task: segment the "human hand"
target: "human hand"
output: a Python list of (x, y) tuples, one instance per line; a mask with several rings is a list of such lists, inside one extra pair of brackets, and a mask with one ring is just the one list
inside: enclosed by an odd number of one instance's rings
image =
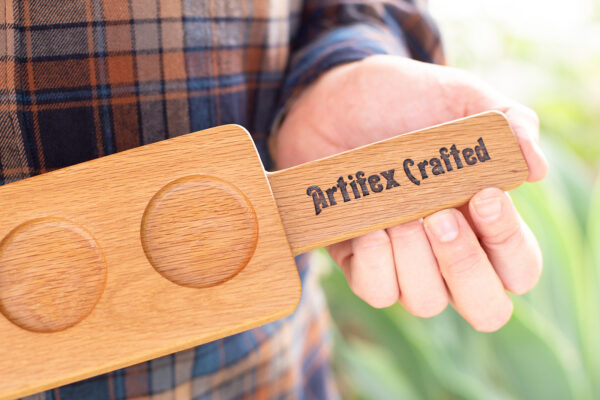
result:
[[(399, 300), (408, 311), (417, 316), (430, 317), (444, 310), (449, 301), (474, 328), (481, 331), (494, 331), (506, 323), (512, 312), (512, 303), (505, 290), (518, 294), (525, 293), (535, 285), (539, 278), (542, 266), (541, 252), (533, 234), (519, 216), (507, 195), (499, 189), (490, 188), (480, 191), (463, 207), (441, 211), (420, 220), (378, 231), (327, 247), (331, 256), (341, 267), (353, 292), (374, 307), (387, 307)], [(538, 144), (539, 124), (535, 112), (501, 95), (470, 74), (453, 68), (433, 65), (393, 56), (373, 56), (361, 61), (333, 68), (305, 90), (290, 107), (274, 143), (274, 158), (278, 168), (286, 168), (400, 134), (488, 110), (498, 110), (504, 112), (516, 136), (529, 169), (529, 181), (541, 180), (547, 172), (547, 163)]]

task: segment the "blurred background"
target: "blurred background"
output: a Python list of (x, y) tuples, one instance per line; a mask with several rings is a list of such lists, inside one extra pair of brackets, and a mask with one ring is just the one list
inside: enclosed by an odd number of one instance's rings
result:
[(450, 308), (435, 318), (424, 320), (411, 316), (398, 305), (384, 310), (373, 310), (350, 292), (342, 274), (324, 251), (317, 253), (322, 272), (322, 279), (334, 321), (334, 369), (344, 399), (600, 399), (600, 154), (600, 0), (515, 0), (493, 1), (463, 0), (430, 0), (430, 11), (440, 25), (449, 64), (472, 71), (501, 91), (536, 110), (541, 120), (542, 145), (549, 157), (552, 172), (542, 183), (528, 183), (510, 193), (517, 207), (538, 238), (544, 255), (544, 273), (538, 286), (525, 296), (512, 296), (516, 308), (511, 321), (498, 332), (487, 334), (477, 333)]

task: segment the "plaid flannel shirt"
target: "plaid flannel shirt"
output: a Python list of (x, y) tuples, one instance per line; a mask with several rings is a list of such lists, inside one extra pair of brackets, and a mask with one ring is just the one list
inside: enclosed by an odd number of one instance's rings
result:
[[(325, 71), (337, 65), (361, 59), (373, 54), (401, 54), (429, 62), (440, 62), (442, 57), (437, 30), (415, 1), (394, 0), (5, 0), (0, 7), (0, 185), (141, 145), (222, 124), (235, 123), (245, 126), (252, 134), (266, 169), (271, 165), (266, 143), (273, 121), (286, 102)], [(327, 314), (321, 294), (304, 256), (296, 258), (305, 290), (297, 313), (274, 323), (198, 347), (32, 396), (41, 399), (96, 399), (154, 398), (158, 399), (309, 398), (336, 398), (328, 366)]]

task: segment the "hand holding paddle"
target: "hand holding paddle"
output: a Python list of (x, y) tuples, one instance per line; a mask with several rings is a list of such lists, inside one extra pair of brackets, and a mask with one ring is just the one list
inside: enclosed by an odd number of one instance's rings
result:
[[(119, 153), (0, 187), (0, 218), (0, 384), (0, 398), (22, 396), (151, 359), (255, 327), (291, 313), (299, 302), (300, 285), (292, 255), (327, 245), (358, 294), (378, 307), (400, 300), (415, 314), (428, 316), (442, 309), (450, 295), (457, 309), (479, 330), (494, 330), (509, 317), (511, 304), (503, 288), (521, 293), (535, 284), (541, 266), (535, 241), (504, 194), (493, 187), (510, 190), (528, 179), (541, 179), (546, 168), (532, 136), (537, 130), (534, 115), (519, 106), (497, 102), (484, 91), (452, 77), (445, 69), (399, 59), (373, 59), (334, 69), (306, 91), (291, 108), (278, 136), (276, 158), (280, 167), (297, 165), (274, 173), (265, 173), (249, 135), (237, 125), (222, 126)], [(516, 139), (503, 115), (494, 111), (399, 136), (391, 136), (488, 108), (503, 108), (516, 134)], [(474, 195), (467, 208), (445, 210), (465, 203)], [(385, 140), (334, 155), (339, 152), (381, 139)], [(425, 226), (413, 221), (425, 216)]]
[[(424, 220), (384, 228), (360, 237), (329, 246), (330, 253), (343, 270), (350, 286), (356, 294), (375, 307), (389, 306), (399, 300), (411, 313), (423, 317), (430, 317), (442, 311), (450, 300), (462, 316), (478, 330), (489, 331), (498, 329), (511, 317), (512, 305), (504, 289), (521, 295), (535, 285), (541, 271), (541, 254), (535, 238), (516, 212), (509, 198), (499, 190), (481, 189), (498, 186), (497, 181), (481, 179), (482, 186), (469, 186), (478, 192), (468, 205), (435, 213)], [(464, 71), (391, 56), (373, 56), (362, 61), (334, 68), (305, 90), (291, 106), (277, 136), (274, 148), (278, 167), (285, 168), (341, 152), (407, 132), (489, 110), (504, 111), (529, 168), (528, 181), (537, 181), (546, 175), (547, 164), (538, 144), (538, 120), (533, 111), (503, 96)], [(487, 129), (480, 129), (481, 134), (460, 144), (450, 137), (418, 158), (407, 145), (400, 158), (381, 164), (380, 170), (369, 170), (357, 159), (354, 168), (338, 169), (341, 185), (335, 186), (336, 175), (321, 188), (330, 207), (321, 212), (352, 223), (360, 216), (346, 214), (348, 206), (339, 201), (344, 190), (350, 192), (349, 197), (354, 203), (353, 186), (343, 187), (349, 173), (358, 181), (394, 167), (396, 176), (403, 176), (407, 186), (390, 189), (399, 193), (408, 188), (423, 192), (440, 180), (455, 178), (468, 171), (477, 174), (488, 164), (484, 143), (477, 141), (480, 135), (488, 145)], [(451, 188), (444, 186), (417, 201), (439, 203), (451, 197)], [(407, 201), (393, 209), (399, 216), (415, 205)], [(385, 150), (365, 157), (387, 158)], [(379, 215), (363, 217), (376, 224)], [(385, 185), (384, 176), (372, 177)], [(370, 192), (369, 202), (380, 195)], [(358, 170), (364, 171), (365, 177), (358, 177)], [(331, 207), (331, 198), (338, 204)], [(316, 207), (326, 207), (323, 202)]]

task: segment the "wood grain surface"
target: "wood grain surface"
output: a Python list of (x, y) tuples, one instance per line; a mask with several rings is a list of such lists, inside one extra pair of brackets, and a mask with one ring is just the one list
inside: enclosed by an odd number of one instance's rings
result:
[(513, 134), (501, 113), (487, 113), (401, 136), (282, 171), (266, 174), (247, 131), (234, 124), (202, 131), (116, 154), (0, 187), (0, 383), (0, 398), (23, 396), (182, 350), (267, 323), (295, 311), (301, 290), (293, 255), (424, 216), (439, 209), (459, 205), (483, 187), (494, 186), (507, 190), (518, 186), (527, 177), (527, 168)]
[(84, 318), (92, 311), (104, 290), (106, 279), (106, 264), (102, 250), (91, 234), (83, 228), (63, 219), (46, 217), (28, 221), (14, 229), (0, 244), (0, 312), (17, 325), (25, 329), (37, 332), (55, 332), (71, 327)]
[(527, 178), (528, 170), (517, 142), (503, 114), (496, 112), (488, 112), (460, 120), (407, 134), (298, 166), (268, 174), (269, 179), (292, 251), (297, 254), (352, 238), (378, 229), (382, 229), (423, 217), (438, 210), (463, 204), (478, 191), (487, 187), (496, 187), (507, 190), (517, 187)]
[(294, 312), (300, 296), (300, 284), (295, 264), (261, 163), (249, 135), (239, 126), (223, 126), (138, 148), (0, 187), (0, 395), (0, 399), (23, 396), (185, 349), (267, 323)]
[(170, 183), (158, 192), (149, 203), (143, 216), (141, 230), (141, 240), (146, 256), (154, 268), (166, 278), (180, 285), (200, 288), (218, 284), (232, 277), (246, 265), (255, 251), (258, 237), (258, 223), (254, 209), (244, 194), (230, 184), (210, 176), (195, 175), (182, 178)]

